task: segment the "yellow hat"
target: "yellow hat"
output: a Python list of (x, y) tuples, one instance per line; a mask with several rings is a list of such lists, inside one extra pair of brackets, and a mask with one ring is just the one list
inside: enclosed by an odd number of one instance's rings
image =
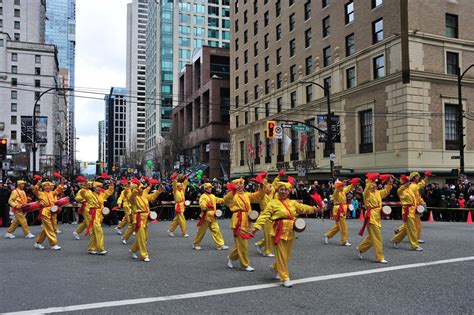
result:
[(238, 178), (240, 179), (235, 179), (231, 181), (231, 183), (236, 184), (244, 184), (244, 182), (245, 182), (243, 178)]
[(147, 186), (143, 184), (140, 184), (139, 187), (139, 189), (145, 189)]
[(287, 182), (286, 182), (281, 181), (277, 183), (277, 189), (278, 189), (282, 186), (283, 186), (289, 190), (291, 190), (293, 187), (293, 185)]
[(17, 185), (26, 184), (26, 181), (22, 180), (18, 180), (17, 183)]
[(213, 188), (213, 187), (211, 183), (204, 183), (204, 189), (206, 189)]
[(41, 185), (42, 187), (49, 186), (53, 186), (53, 183), (46, 181), (48, 182), (42, 182)]
[(92, 187), (94, 182), (92, 180), (88, 180), (90, 181), (87, 181), (87, 185), (91, 187), (91, 185)]
[(410, 182), (414, 177), (418, 176), (419, 178), (420, 174), (417, 172), (412, 172), (413, 173), (410, 173), (409, 178)]
[(97, 187), (101, 187), (104, 185), (100, 182), (93, 182), (93, 186), (94, 188)]

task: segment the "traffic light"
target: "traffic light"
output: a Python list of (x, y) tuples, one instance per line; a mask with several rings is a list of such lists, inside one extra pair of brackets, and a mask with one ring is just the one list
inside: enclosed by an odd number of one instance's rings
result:
[(271, 139), (275, 139), (276, 137), (275, 129), (276, 127), (276, 122), (274, 121), (267, 121), (266, 124), (266, 138)]
[(103, 169), (104, 169), (104, 165), (105, 167), (104, 162), (100, 162), (100, 168)]
[(7, 154), (7, 139), (3, 138), (4, 139), (0, 139), (0, 157), (1, 159), (5, 159)]
[(83, 162), (83, 169), (86, 169), (87, 167), (87, 163), (85, 162)]

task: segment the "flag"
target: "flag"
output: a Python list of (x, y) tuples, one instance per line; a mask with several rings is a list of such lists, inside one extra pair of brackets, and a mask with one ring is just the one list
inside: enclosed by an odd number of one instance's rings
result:
[(285, 133), (284, 142), (284, 148), (283, 153), (286, 154), (287, 154), (289, 149), (290, 145), (292, 142), (291, 138), (286, 134)]
[(306, 133), (302, 133), (301, 135), (300, 146), (300, 152), (304, 153), (305, 152), (306, 146), (308, 139), (308, 135)]
[(256, 153), (255, 149), (251, 143), (249, 142), (247, 145), (248, 153), (250, 156), (250, 157), (254, 158), (256, 157)]

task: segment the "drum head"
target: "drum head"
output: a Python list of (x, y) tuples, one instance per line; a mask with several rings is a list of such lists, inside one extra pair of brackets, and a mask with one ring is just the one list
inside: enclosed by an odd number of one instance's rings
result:
[(57, 213), (59, 209), (58, 206), (54, 205), (50, 208), (50, 211), (53, 213)]
[(259, 213), (257, 211), (253, 210), (251, 212), (250, 210), (249, 217), (251, 221), (256, 221), (258, 219)]
[(422, 205), (418, 205), (417, 208), (417, 212), (420, 214), (424, 212), (425, 210), (425, 206)]
[(110, 209), (106, 207), (105, 206), (102, 210), (102, 214), (105, 215), (111, 214), (110, 213)]
[(215, 211), (215, 216), (218, 218), (222, 217), (222, 213), (223, 214), (221, 210), (219, 210), (219, 209)]
[(350, 211), (353, 211), (354, 210), (354, 206), (351, 204), (350, 203), (348, 207)]
[(391, 207), (386, 205), (387, 206), (383, 206), (382, 211), (385, 215), (390, 215), (392, 211)]
[(191, 201), (190, 200), (186, 200), (185, 202), (185, 206), (187, 206), (187, 207), (191, 205)]
[(302, 218), (299, 218), (295, 220), (294, 227), (295, 232), (302, 232), (304, 231), (306, 227), (306, 223), (305, 222)]
[(156, 220), (158, 216), (156, 212), (155, 211), (151, 211), (149, 214), (150, 219), (152, 220)]

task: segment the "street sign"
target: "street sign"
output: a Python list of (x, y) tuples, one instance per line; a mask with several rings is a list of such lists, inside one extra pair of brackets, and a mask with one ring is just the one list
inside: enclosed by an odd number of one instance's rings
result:
[(287, 124), (281, 124), (281, 127), (284, 128), (292, 128), (293, 126), (293, 124), (289, 124), (285, 123)]
[(10, 162), (6, 161), (3, 161), (2, 166), (2, 170), (9, 170), (10, 168)]
[(460, 156), (451, 156), (451, 159), (460, 159)]
[(331, 152), (329, 159), (331, 160), (329, 161), (335, 162), (336, 160), (336, 154), (332, 153)]
[(302, 125), (293, 125), (292, 128), (293, 130), (298, 131), (306, 132), (310, 131), (310, 128), (308, 126)]
[(276, 126), (275, 129), (275, 138), (278, 139), (283, 139), (283, 128), (280, 126)]

